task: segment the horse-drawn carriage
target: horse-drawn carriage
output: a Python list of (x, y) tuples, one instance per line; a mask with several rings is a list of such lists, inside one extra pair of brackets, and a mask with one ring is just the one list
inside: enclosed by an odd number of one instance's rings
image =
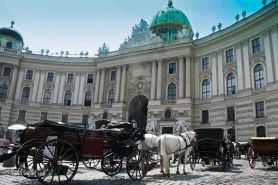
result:
[(256, 161), (260, 160), (262, 162), (263, 166), (269, 165), (273, 165), (278, 163), (278, 138), (276, 137), (251, 137), (250, 140), (250, 145), (251, 145), (248, 150), (247, 157), (249, 164), (252, 169), (255, 168), (256, 162)]
[(197, 140), (197, 142), (190, 156), (189, 162), (190, 162), (191, 167), (192, 171), (195, 167), (195, 165), (199, 160), (203, 166), (213, 164), (211, 165), (221, 164), (222, 166), (223, 171), (225, 171), (231, 166), (233, 158), (230, 143), (225, 141), (224, 130), (220, 128), (202, 128), (198, 129), (195, 129)]
[(127, 159), (127, 164), (126, 166), (128, 175), (133, 179), (138, 179), (144, 177), (137, 174), (142, 174), (142, 168), (138, 166), (141, 165), (144, 157), (137, 149), (135, 142), (144, 139), (144, 132), (127, 124), (109, 125), (104, 129), (94, 131), (83, 128), (67, 125), (46, 120), (42, 122), (30, 125), (24, 131), (21, 136), (21, 145), (16, 156), (16, 166), (22, 170), (26, 170), (34, 172), (31, 176), (29, 172), (26, 177), (37, 179), (44, 184), (51, 184), (56, 181), (60, 184), (66, 184), (73, 178), (77, 171), (79, 165), (79, 161), (83, 161), (85, 166), (93, 168), (100, 159), (102, 170), (107, 174), (113, 176), (121, 171), (123, 159)]

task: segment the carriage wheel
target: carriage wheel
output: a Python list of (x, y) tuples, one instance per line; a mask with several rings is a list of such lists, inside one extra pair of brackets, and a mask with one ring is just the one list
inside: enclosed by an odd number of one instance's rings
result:
[(117, 174), (121, 171), (122, 167), (122, 158), (116, 153), (109, 150), (105, 152), (104, 153), (104, 154), (101, 161), (101, 165), (102, 171), (106, 174), (110, 176), (113, 176)]
[(247, 156), (249, 163), (250, 166), (253, 170), (256, 164), (256, 160), (255, 153), (252, 147), (249, 147)]
[(190, 153), (189, 159), (190, 165), (192, 172), (194, 170), (196, 165), (197, 157), (195, 153), (195, 151), (193, 148)]
[(83, 159), (83, 161), (82, 161), (85, 166), (90, 169), (93, 169), (98, 165), (101, 160), (102, 159)]
[(61, 184), (65, 184), (69, 182), (73, 178), (77, 171), (78, 167), (79, 159), (78, 154), (76, 150), (73, 145), (66, 141), (57, 139), (55, 139), (47, 142), (42, 145), (38, 150), (35, 156), (34, 164), (34, 168), (36, 171), (38, 178), (40, 182), (46, 185), (55, 183), (55, 181)]
[(127, 173), (130, 178), (134, 180), (139, 180), (145, 177), (147, 173), (149, 170), (149, 163), (147, 159), (148, 157), (146, 153), (146, 152), (139, 150), (132, 153), (128, 156), (127, 161), (126, 167)]
[(18, 170), (22, 170), (23, 174), (24, 177), (32, 179), (36, 179), (37, 178), (33, 173), (33, 167), (35, 155), (38, 149), (44, 142), (44, 140), (33, 139), (35, 140), (31, 140), (25, 143), (19, 148), (17, 153), (16, 156), (16, 162), (15, 160), (16, 167)]

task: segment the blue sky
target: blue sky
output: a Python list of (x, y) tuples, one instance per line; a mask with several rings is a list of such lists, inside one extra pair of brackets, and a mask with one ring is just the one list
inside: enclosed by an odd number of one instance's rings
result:
[[(72, 54), (78, 54), (82, 51), (89, 51), (91, 56), (97, 53), (98, 48), (105, 42), (109, 47), (111, 51), (117, 50), (126, 38), (131, 35), (132, 27), (140, 22), (141, 18), (150, 23), (154, 15), (160, 10), (166, 8), (168, 0), (0, 0), (0, 27), (9, 27), (12, 19), (16, 22), (14, 26), (22, 35), (25, 43), (31, 50), (39, 52), (42, 48), (47, 49), (52, 53), (68, 50)], [(261, 0), (173, 0), (174, 7), (183, 11), (187, 16), (193, 28), (193, 32), (199, 32), (201, 38), (212, 33), (211, 27), (221, 22), (224, 28), (235, 23), (235, 14), (241, 14), (242, 10), (247, 10), (247, 17), (262, 8)]]

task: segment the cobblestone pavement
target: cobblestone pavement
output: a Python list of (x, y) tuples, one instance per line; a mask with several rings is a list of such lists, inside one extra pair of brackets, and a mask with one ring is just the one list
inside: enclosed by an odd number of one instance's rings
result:
[[(208, 166), (204, 167), (199, 164), (196, 165), (196, 169), (192, 172), (188, 164), (187, 166), (188, 175), (176, 175), (175, 173), (176, 169), (174, 165), (171, 168), (171, 176), (168, 178), (163, 177), (158, 167), (150, 171), (144, 179), (140, 181), (131, 181), (124, 170), (119, 174), (113, 177), (108, 177), (102, 171), (101, 173), (100, 165), (94, 170), (89, 170), (80, 164), (79, 169), (73, 180), (68, 184), (71, 185), (143, 185), (152, 185), (156, 184), (167, 185), (193, 185), (197, 184), (199, 185), (212, 184), (241, 185), (245, 184), (260, 185), (270, 185), (278, 184), (278, 166), (268, 166), (264, 167), (261, 163), (257, 163), (255, 169), (251, 169), (249, 166), (248, 161), (244, 160), (234, 160), (234, 165), (230, 172), (222, 172), (220, 166)], [(20, 176), (13, 176), (9, 175), (12, 168), (3, 168), (1, 163), (0, 166), (0, 185), (37, 185), (41, 184), (34, 180), (30, 180)], [(180, 172), (182, 172), (182, 168), (180, 168)]]

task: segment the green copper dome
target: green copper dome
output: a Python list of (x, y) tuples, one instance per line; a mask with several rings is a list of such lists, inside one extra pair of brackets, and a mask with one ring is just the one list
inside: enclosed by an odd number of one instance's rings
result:
[(22, 49), (24, 42), (22, 37), (20, 33), (13, 28), (14, 23), (12, 20), (11, 25), (12, 26), (8, 28), (6, 27), (0, 28), (0, 46), (6, 47), (12, 49)]
[(188, 30), (192, 33), (192, 28), (190, 23), (186, 15), (181, 11), (173, 7), (173, 5), (172, 0), (169, 0), (168, 5), (168, 6), (165, 10), (161, 10), (154, 16), (150, 26), (150, 30), (154, 33), (159, 36), (165, 41), (170, 41), (178, 38), (178, 34), (184, 29)]

